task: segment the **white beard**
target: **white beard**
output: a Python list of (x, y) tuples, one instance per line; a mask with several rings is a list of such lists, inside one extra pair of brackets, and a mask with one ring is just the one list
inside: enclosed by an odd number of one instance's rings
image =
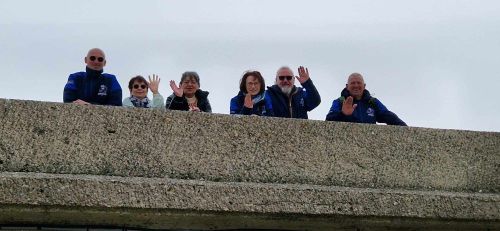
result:
[(281, 91), (286, 95), (290, 95), (291, 92), (293, 87), (280, 87)]

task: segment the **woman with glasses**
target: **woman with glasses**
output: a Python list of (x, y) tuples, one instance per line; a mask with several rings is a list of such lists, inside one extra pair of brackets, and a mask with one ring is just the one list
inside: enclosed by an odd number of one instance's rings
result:
[[(129, 82), (128, 87), (130, 91), (130, 97), (125, 98), (123, 101), (123, 106), (129, 107), (150, 108), (164, 108), (164, 99), (162, 95), (158, 91), (160, 80), (159, 76), (153, 74), (153, 78), (149, 77), (149, 82), (143, 77), (139, 75), (132, 78)], [(148, 89), (152, 89), (151, 90), (153, 94), (153, 99), (152, 101), (147, 97)]]
[(176, 85), (175, 81), (171, 80), (170, 82), (170, 86), (174, 93), (167, 98), (166, 103), (166, 109), (175, 110), (189, 111), (202, 112), (212, 112), (211, 106), (208, 97), (209, 92), (200, 90), (200, 82), (199, 75), (195, 72), (183, 72), (179, 86)]
[(272, 104), (268, 98), (266, 98), (265, 87), (265, 82), (260, 72), (256, 71), (246, 71), (242, 77), (240, 81), (240, 90), (237, 96), (233, 97), (230, 102), (230, 114), (252, 115), (265, 116), (273, 116), (272, 108)]

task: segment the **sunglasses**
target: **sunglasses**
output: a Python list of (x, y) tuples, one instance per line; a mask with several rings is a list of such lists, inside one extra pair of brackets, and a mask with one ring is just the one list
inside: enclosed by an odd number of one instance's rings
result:
[(291, 81), (293, 78), (293, 76), (280, 76), (278, 77), (280, 81), (284, 81), (285, 79), (289, 81)]
[(138, 84), (134, 84), (133, 87), (135, 89), (140, 89), (138, 88), (145, 89), (147, 88), (147, 86), (143, 84), (139, 85)]
[(98, 62), (103, 62), (104, 60), (104, 58), (102, 57), (91, 56), (88, 58), (92, 61), (95, 61), (97, 59)]

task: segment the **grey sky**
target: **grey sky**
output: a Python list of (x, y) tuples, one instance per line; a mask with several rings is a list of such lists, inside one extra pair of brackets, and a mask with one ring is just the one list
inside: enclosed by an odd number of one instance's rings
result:
[(350, 72), (361, 72), (365, 77), (367, 88), (391, 110), (411, 126), (492, 131), (500, 131), (500, 101), (496, 98), (500, 83), (496, 66), (500, 59), (500, 2), (496, 1), (435, 0), (413, 1), (379, 0), (328, 1), (199, 0), (167, 1), (68, 1), (42, 1), (2, 0), (0, 7), (0, 68), (1, 98), (28, 99), (61, 102), (63, 88), (69, 74), (84, 69), (83, 58), (89, 48), (100, 47), (106, 52), (108, 60), (105, 72), (116, 74), (124, 90), (124, 97), (128, 96), (127, 82), (134, 75), (159, 74), (162, 79), (160, 92), (166, 97), (172, 93), (168, 86), (168, 79), (179, 80), (182, 72), (192, 69), (200, 74), (202, 89), (210, 91), (209, 98), (215, 113), (229, 113), (229, 99), (237, 94), (239, 78), (245, 70), (254, 69), (262, 72), (268, 86), (273, 84), (275, 71), (283, 65), (308, 67), (322, 98), (321, 105), (309, 114), (311, 119), (324, 120), (333, 100), (338, 98)]

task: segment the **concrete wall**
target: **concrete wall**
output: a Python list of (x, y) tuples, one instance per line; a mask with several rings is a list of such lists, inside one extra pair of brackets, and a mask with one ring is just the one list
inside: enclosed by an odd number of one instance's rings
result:
[[(31, 101), (0, 100), (0, 206), (0, 224), (45, 222), (51, 224), (108, 225), (155, 228), (195, 228), (200, 229), (257, 228), (303, 230), (338, 230), (437, 229), (458, 227), (473, 230), (500, 227), (500, 133), (496, 133), (352, 124), (344, 123), (181, 112), (35, 102)], [(72, 221), (63, 217), (76, 211), (99, 215), (89, 220), (73, 217)], [(7, 214), (24, 214), (23, 219), (14, 219)], [(185, 222), (171, 222), (174, 217)]]

